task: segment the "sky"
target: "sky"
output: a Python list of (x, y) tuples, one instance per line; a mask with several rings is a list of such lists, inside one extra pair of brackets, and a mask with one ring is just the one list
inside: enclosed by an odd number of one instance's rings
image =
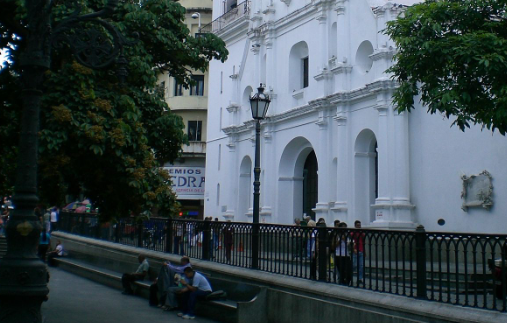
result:
[(5, 49), (4, 51), (4, 49), (0, 49), (0, 69), (2, 68), (3, 64), (6, 59)]

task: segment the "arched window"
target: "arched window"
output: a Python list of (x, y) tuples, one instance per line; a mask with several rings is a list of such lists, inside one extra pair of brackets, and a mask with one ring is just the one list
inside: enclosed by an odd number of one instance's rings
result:
[(244, 121), (252, 119), (251, 118), (250, 97), (252, 96), (253, 90), (251, 86), (247, 86), (243, 92), (241, 104), (240, 119), (240, 121)]
[(289, 56), (289, 92), (296, 91), (308, 87), (309, 83), (309, 53), (308, 46), (306, 42), (302, 41), (294, 45), (291, 49)]

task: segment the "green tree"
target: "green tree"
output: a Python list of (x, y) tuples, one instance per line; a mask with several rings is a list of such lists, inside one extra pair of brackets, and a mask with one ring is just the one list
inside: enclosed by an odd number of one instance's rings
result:
[(430, 113), (440, 112), (455, 119), (453, 123), (463, 131), (472, 124), (479, 124), (493, 131), (497, 130), (504, 136), (507, 130), (507, 78), (505, 77), (507, 68), (507, 23), (506, 16), (507, 2), (495, 0), (429, 0), (407, 8), (403, 16), (388, 23), (385, 33), (391, 37), (396, 44), (398, 52), (395, 56), (395, 64), (388, 70), (401, 85), (394, 94), (394, 102), (400, 111), (414, 109), (414, 96), (420, 95), (420, 102), (427, 106)]
[[(223, 41), (211, 34), (201, 38), (191, 37), (184, 21), (185, 10), (179, 3), (167, 0), (122, 1), (111, 20), (119, 30), (131, 40), (138, 39), (134, 44), (124, 49), (128, 62), (129, 75), (125, 83), (120, 84), (113, 72), (118, 67), (113, 65), (103, 70), (92, 70), (77, 63), (66, 46), (53, 50), (51, 69), (46, 73), (41, 121), (39, 152), (39, 193), (42, 200), (50, 204), (62, 204), (66, 194), (76, 195), (82, 192), (98, 206), (105, 219), (118, 216), (127, 216), (130, 212), (147, 214), (156, 209), (160, 215), (174, 215), (178, 205), (171, 189), (169, 174), (160, 168), (162, 162), (175, 160), (187, 139), (183, 132), (184, 126), (181, 118), (172, 113), (160, 94), (156, 91), (157, 75), (165, 71), (187, 86), (191, 81), (191, 70), (205, 71), (211, 59), (225, 60), (228, 54)], [(9, 138), (9, 145), (1, 147), (0, 156), (7, 154), (0, 160), (9, 167), (0, 170), (0, 178), (12, 178), (13, 163), (17, 151), (14, 144), (19, 136), (20, 101), (19, 54), (22, 49), (26, 27), (23, 22), (23, 1), (6, 0), (6, 9), (0, 12), (0, 48), (10, 46), (10, 62), (0, 71), (0, 101), (2, 105), (1, 117), (9, 117), (0, 121), (0, 139)], [(53, 27), (67, 17), (73, 10), (57, 0), (53, 9)], [(82, 14), (100, 10), (106, 1), (81, 0)], [(4, 191), (13, 185), (1, 185)]]

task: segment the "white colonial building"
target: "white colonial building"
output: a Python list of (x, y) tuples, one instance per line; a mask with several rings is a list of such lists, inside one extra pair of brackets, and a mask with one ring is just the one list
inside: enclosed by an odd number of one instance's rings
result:
[(250, 110), (249, 99), (261, 82), (266, 85), (266, 92), (272, 99), (267, 118), (262, 122), (261, 143), (261, 222), (289, 224), (306, 214), (325, 219), (329, 226), (335, 218), (347, 222), (350, 227), (357, 218), (364, 226), (382, 228), (413, 228), (421, 223), (429, 231), (505, 233), (507, 225), (507, 138), (475, 126), (463, 133), (442, 115), (428, 115), (425, 108), (420, 106), (410, 113), (397, 114), (390, 98), (396, 85), (384, 71), (391, 65), (395, 50), (393, 42), (381, 32), (388, 21), (393, 19), (412, 2), (404, 0), (402, 5), (384, 1), (354, 0), (258, 0), (238, 3), (234, 0), (214, 1), (212, 31), (225, 41), (230, 54), (225, 64), (215, 61), (210, 65), (206, 168), (205, 215), (241, 222), (252, 222), (254, 141), (255, 129)]

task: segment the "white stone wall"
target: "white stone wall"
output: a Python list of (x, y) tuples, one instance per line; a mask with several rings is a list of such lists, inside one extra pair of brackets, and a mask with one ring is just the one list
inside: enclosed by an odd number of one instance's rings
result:
[[(252, 192), (254, 153), (254, 124), (251, 118), (248, 98), (262, 81), (272, 98), (267, 118), (262, 122), (261, 145), (261, 222), (292, 223), (294, 218), (302, 216), (303, 165), (309, 153), (314, 150), (318, 163), (318, 202), (314, 211), (330, 225), (335, 218), (351, 224), (359, 218), (365, 226), (384, 228), (412, 228), (421, 223), (429, 230), (481, 232), (503, 232), (506, 224), (507, 200), (502, 197), (506, 191), (507, 173), (502, 165), (507, 156), (506, 138), (475, 127), (464, 133), (438, 115), (428, 115), (424, 107), (400, 115), (395, 111), (390, 97), (396, 85), (384, 72), (390, 64), (394, 52), (393, 43), (378, 31), (385, 29), (385, 22), (393, 18), (403, 10), (402, 6), (381, 1), (381, 7), (365, 0), (352, 1), (265, 0), (251, 2), (249, 19), (241, 18), (229, 22), (216, 33), (225, 40), (230, 54), (226, 63), (212, 62), (210, 68), (205, 215), (238, 221), (252, 222)], [(494, 203), (493, 209), (470, 208), (466, 213), (461, 208), (462, 175), (477, 174), (486, 169), (493, 175)], [(298, 88), (301, 67), (298, 63), (307, 54), (309, 58), (308, 88)], [(214, 20), (223, 14), (222, 4), (214, 2)], [(376, 150), (378, 154), (378, 174), (375, 169)], [(439, 219), (445, 220), (445, 225), (437, 225)], [(378, 179), (377, 196), (375, 180), (377, 175)]]

